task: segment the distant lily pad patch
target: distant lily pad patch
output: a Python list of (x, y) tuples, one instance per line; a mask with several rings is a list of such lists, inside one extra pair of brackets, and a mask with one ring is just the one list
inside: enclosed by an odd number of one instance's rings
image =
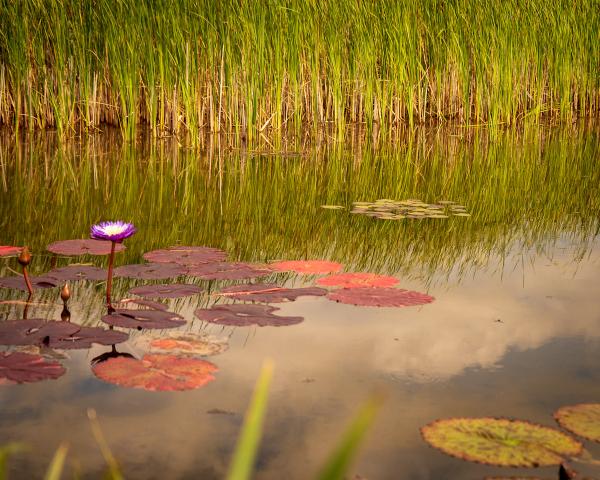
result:
[(589, 440), (600, 442), (600, 403), (586, 403), (562, 407), (555, 412), (554, 416), (557, 422), (564, 428), (580, 436)]
[(145, 285), (132, 288), (128, 293), (144, 297), (155, 298), (176, 298), (195, 295), (200, 293), (204, 290), (197, 286), (192, 284), (161, 284), (157, 285)]
[(386, 199), (379, 199), (374, 202), (353, 202), (351, 213), (387, 220), (420, 219), (426, 218), (439, 219), (447, 218), (452, 215), (457, 216), (470, 216), (466, 211), (465, 207), (457, 204), (451, 201), (442, 201), (432, 204), (427, 203), (417, 199), (398, 200)]
[(20, 383), (28, 383), (51, 379), (57, 379), (67, 371), (59, 362), (45, 359), (43, 356), (19, 352), (14, 352), (10, 353), (4, 352), (0, 352), (0, 385)]
[(14, 256), (19, 255), (22, 249), (22, 247), (10, 246), (0, 246), (0, 257), (9, 256)]
[[(73, 256), (88, 254), (89, 255), (106, 255), (110, 254), (111, 248), (111, 242), (92, 239), (76, 239), (72, 240), (65, 240), (52, 243), (47, 246), (47, 250), (58, 255)], [(115, 252), (119, 252), (125, 250), (125, 246), (118, 242), (115, 246)]]
[(436, 421), (421, 428), (422, 437), (431, 445), (447, 454), (464, 460), (499, 466), (522, 467), (533, 467), (557, 465), (567, 458), (579, 455), (583, 448), (582, 444), (568, 435), (558, 430), (524, 421), (495, 418), (450, 418)]
[(259, 284), (241, 285), (237, 285), (223, 289), (217, 294), (238, 300), (268, 303), (278, 303), (295, 300), (301, 296), (323, 296), (327, 294), (327, 290), (316, 287), (290, 288), (280, 287), (274, 284), (270, 284), (258, 283)]
[(281, 261), (269, 264), (269, 267), (278, 271), (291, 271), (302, 274), (322, 274), (335, 273), (339, 271), (343, 268), (342, 264), (336, 262), (320, 260), (299, 260), (295, 261)]
[[(11, 276), (9, 277), (4, 277), (0, 278), (0, 288), (4, 288), (15, 289), (23, 291), (27, 291), (28, 289), (24, 278), (20, 276)], [(56, 279), (45, 276), (29, 276), (33, 288), (36, 289), (55, 288), (60, 282)]]
[(102, 268), (88, 265), (70, 265), (65, 267), (53, 269), (46, 273), (44, 276), (53, 278), (59, 281), (73, 281), (82, 280), (99, 281), (106, 280), (107, 276), (107, 270)]
[(161, 335), (159, 338), (154, 338), (144, 335), (136, 339), (136, 343), (141, 347), (149, 350), (153, 353), (164, 353), (194, 356), (208, 356), (222, 353), (228, 349), (228, 343), (227, 338), (204, 334), (182, 334), (178, 333), (170, 336)]
[(141, 298), (131, 298), (129, 299), (122, 299), (119, 303), (124, 305), (132, 303), (141, 306), (157, 310), (167, 310), (168, 306), (166, 304)]
[(184, 267), (177, 264), (155, 263), (148, 263), (146, 264), (134, 264), (121, 266), (114, 269), (114, 276), (149, 280), (160, 280), (172, 278), (184, 275), (188, 270)]
[(329, 299), (341, 303), (350, 304), (360, 306), (387, 307), (395, 307), (414, 306), (426, 304), (433, 302), (435, 298), (424, 293), (393, 288), (365, 287), (357, 288), (344, 288), (330, 292), (327, 296)]
[(332, 286), (344, 288), (377, 287), (390, 287), (395, 285), (399, 282), (398, 278), (370, 273), (340, 273), (342, 274), (331, 275), (317, 279), (316, 284), (323, 286)]
[(209, 362), (195, 358), (161, 354), (147, 354), (140, 360), (121, 356), (112, 358), (95, 364), (92, 368), (94, 375), (104, 381), (121, 386), (142, 389), (150, 391), (181, 391), (199, 388), (215, 379), (213, 373), (218, 370), (216, 366)]
[(254, 278), (268, 275), (273, 272), (267, 267), (240, 262), (217, 262), (190, 266), (188, 270), (188, 275), (198, 277), (207, 280), (237, 280)]
[(226, 260), (227, 256), (226, 252), (220, 249), (202, 246), (173, 246), (166, 249), (161, 249), (148, 252), (143, 255), (144, 259), (150, 262), (161, 263), (175, 263), (183, 265), (191, 265), (214, 262), (220, 262)]
[(126, 328), (145, 329), (158, 329), (175, 328), (185, 324), (185, 320), (178, 314), (161, 310), (138, 310), (116, 309), (114, 313), (102, 317), (102, 321), (110, 325)]
[(279, 308), (264, 305), (232, 304), (230, 305), (215, 305), (209, 309), (197, 309), (194, 313), (196, 317), (202, 320), (222, 325), (233, 326), (249, 326), (253, 325), (264, 326), (287, 326), (297, 324), (303, 321), (303, 317), (290, 317), (280, 316), (273, 314)]

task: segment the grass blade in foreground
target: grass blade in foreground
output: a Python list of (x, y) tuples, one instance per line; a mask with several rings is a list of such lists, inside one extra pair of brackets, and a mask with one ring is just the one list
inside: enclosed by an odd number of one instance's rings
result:
[(60, 480), (68, 450), (68, 444), (62, 443), (59, 447), (55, 453), (46, 473), (45, 480)]
[(374, 395), (365, 402), (355, 417), (336, 448), (328, 460), (318, 477), (319, 480), (343, 480), (362, 440), (366, 432), (372, 423), (384, 399), (379, 395)]
[(23, 450), (24, 446), (18, 443), (10, 443), (0, 447), (0, 480), (5, 480), (8, 478), (7, 473), (7, 463), (8, 459), (12, 454), (17, 453)]
[(96, 411), (90, 407), (87, 413), (91, 426), (93, 435), (101, 450), (103, 456), (108, 465), (109, 469), (105, 477), (110, 480), (124, 480), (124, 478), (120, 471), (118, 464), (109, 447), (104, 436), (97, 418)]
[(262, 434), (263, 423), (267, 405), (268, 393), (274, 367), (272, 361), (266, 360), (263, 365), (260, 376), (257, 382), (251, 403), (246, 413), (242, 431), (237, 444), (235, 454), (226, 480), (245, 480), (249, 479), (253, 469), (257, 450)]

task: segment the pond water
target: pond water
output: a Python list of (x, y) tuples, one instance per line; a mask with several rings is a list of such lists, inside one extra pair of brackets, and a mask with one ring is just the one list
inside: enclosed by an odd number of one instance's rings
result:
[[(66, 352), (66, 373), (60, 379), (0, 387), (0, 440), (25, 442), (29, 450), (10, 459), (11, 478), (40, 478), (59, 444), (65, 440), (70, 446), (67, 469), (98, 479), (106, 466), (88, 423), (86, 409), (94, 407), (109, 443), (127, 478), (188, 478), (217, 479), (224, 478), (251, 394), (265, 357), (274, 360), (275, 370), (255, 479), (313, 479), (358, 408), (375, 391), (386, 398), (351, 470), (365, 479), (482, 479), (489, 476), (526, 474), (557, 479), (557, 468), (511, 469), (468, 463), (436, 451), (424, 442), (418, 429), (438, 418), (488, 416), (520, 418), (555, 427), (552, 414), (559, 406), (600, 401), (600, 138), (594, 125), (493, 133), (451, 128), (348, 143), (288, 141), (254, 150), (236, 148), (225, 138), (210, 138), (200, 151), (168, 139), (122, 146), (109, 132), (63, 146), (50, 134), (14, 140), (7, 136), (0, 139), (0, 245), (29, 245), (35, 254), (30, 269), (35, 274), (76, 262), (106, 267), (106, 257), (53, 257), (44, 248), (56, 240), (86, 238), (91, 225), (101, 220), (122, 219), (135, 223), (138, 233), (126, 241), (127, 250), (116, 255), (116, 266), (143, 262), (142, 253), (174, 245), (204, 245), (225, 249), (231, 259), (262, 263), (278, 260), (317, 259), (341, 262), (347, 272), (370, 272), (398, 277), (399, 287), (432, 295), (436, 301), (420, 306), (393, 308), (361, 307), (333, 302), (324, 297), (305, 297), (278, 305), (280, 315), (304, 317), (301, 323), (278, 327), (229, 327), (204, 322), (194, 317), (194, 309), (224, 302), (213, 292), (244, 281), (209, 281), (191, 277), (178, 279), (201, 286), (206, 293), (168, 301), (169, 310), (181, 314), (187, 323), (175, 331), (210, 334), (227, 340), (228, 351), (204, 358), (219, 367), (213, 381), (198, 389), (182, 392), (155, 392), (118, 386), (96, 379), (91, 370), (92, 359), (112, 349), (106, 345)], [(381, 200), (455, 201), (472, 215), (435, 218), (384, 219), (349, 213), (354, 202)], [(82, 281), (71, 283), (70, 321), (90, 326), (103, 326), (105, 283)], [(37, 291), (27, 317), (59, 320), (62, 307), (57, 288)], [(283, 286), (313, 286), (320, 275), (272, 274), (262, 279)], [(157, 332), (136, 331), (116, 349), (141, 358), (143, 338)], [(116, 278), (112, 298), (132, 297), (127, 292), (132, 286), (163, 282)], [(0, 305), (1, 321), (23, 318), (24, 305), (12, 302)], [(19, 269), (14, 258), (0, 258), (0, 272), (4, 277)], [(26, 293), (0, 288), (0, 300), (26, 300)], [(578, 471), (600, 478), (600, 468), (577, 464)], [(585, 443), (591, 454), (600, 457), (599, 444)], [(321, 205), (339, 205), (344, 209), (324, 209)]]

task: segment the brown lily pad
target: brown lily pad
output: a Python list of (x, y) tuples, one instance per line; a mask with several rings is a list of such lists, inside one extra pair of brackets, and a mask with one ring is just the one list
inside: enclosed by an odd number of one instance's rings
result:
[(364, 273), (344, 273), (333, 275), (331, 275), (317, 279), (316, 284), (323, 286), (334, 286), (344, 288), (379, 287), (390, 287), (396, 285), (399, 281), (397, 278), (388, 276), (380, 275), (372, 273)]
[(185, 319), (176, 313), (159, 310), (139, 310), (117, 309), (112, 313), (102, 317), (102, 321), (110, 325), (126, 328), (145, 329), (158, 329), (175, 328), (185, 324)]
[(39, 355), (35, 355), (19, 352), (0, 352), (0, 384), (28, 383), (58, 378), (66, 372), (65, 368), (58, 362), (53, 360), (48, 360)]
[(343, 266), (342, 264), (336, 262), (320, 260), (299, 260), (295, 261), (282, 261), (271, 263), (268, 267), (278, 271), (293, 271), (302, 274), (322, 274), (335, 273), (341, 270)]
[(184, 275), (188, 270), (184, 267), (177, 264), (155, 263), (148, 263), (146, 264), (134, 264), (121, 266), (114, 269), (114, 276), (149, 280), (159, 280), (172, 278)]
[[(54, 242), (47, 246), (47, 250), (58, 255), (75, 256), (88, 254), (89, 255), (109, 255), (111, 251), (111, 242), (101, 240), (89, 239), (73, 239)], [(118, 242), (115, 246), (115, 252), (120, 252), (125, 250), (125, 246)]]
[(166, 249), (161, 249), (148, 252), (143, 255), (144, 259), (150, 262), (161, 263), (175, 263), (183, 265), (191, 265), (214, 262), (221, 262), (226, 260), (227, 256), (226, 252), (220, 249), (202, 246), (173, 246)]
[(249, 326), (253, 325), (264, 326), (287, 326), (297, 324), (303, 321), (303, 317), (286, 317), (275, 315), (272, 312), (280, 309), (265, 305), (231, 304), (229, 305), (215, 305), (209, 309), (197, 309), (194, 313), (196, 317), (207, 322), (230, 326)]
[(272, 274), (272, 270), (262, 266), (239, 262), (217, 262), (191, 266), (188, 271), (188, 275), (198, 277), (207, 280), (237, 280), (254, 278)]
[(579, 436), (596, 442), (600, 442), (600, 403), (583, 403), (575, 405), (560, 407), (554, 414), (554, 418), (562, 427)]
[(295, 300), (301, 296), (325, 296), (328, 290), (316, 287), (290, 288), (280, 287), (274, 284), (268, 284), (258, 283), (260, 284), (240, 285), (233, 286), (221, 290), (217, 295), (225, 296), (238, 300), (268, 303), (278, 303)]
[[(15, 289), (23, 291), (27, 291), (28, 289), (24, 278), (20, 276), (11, 276), (9, 277), (4, 277), (0, 278), (0, 288), (4, 288)], [(52, 288), (57, 287), (60, 282), (53, 278), (45, 276), (29, 276), (33, 289), (39, 289)]]
[(94, 375), (104, 381), (121, 386), (142, 389), (150, 391), (181, 391), (199, 388), (216, 378), (212, 374), (218, 370), (215, 365), (207, 361), (189, 357), (180, 357), (172, 355), (156, 354), (147, 354), (140, 360), (121, 356), (109, 359), (95, 364), (92, 368)]
[(199, 294), (203, 291), (200, 287), (192, 284), (160, 284), (158, 285), (145, 285), (132, 288), (128, 293), (144, 297), (157, 298), (177, 298)]
[(105, 329), (98, 327), (89, 327), (81, 326), (79, 330), (75, 333), (67, 336), (61, 336), (50, 339), (49, 348), (62, 349), (84, 349), (91, 348), (93, 344), (108, 345), (115, 345), (126, 341), (130, 337), (127, 333), (114, 330)]
[(350, 304), (360, 306), (391, 307), (416, 306), (434, 302), (435, 298), (423, 293), (401, 289), (391, 288), (365, 287), (360, 288), (346, 288), (333, 291), (327, 295), (328, 299), (341, 303)]
[(69, 266), (58, 268), (51, 270), (43, 276), (48, 277), (61, 281), (75, 281), (79, 280), (102, 281), (107, 279), (107, 270), (99, 267), (88, 265), (69, 265)]

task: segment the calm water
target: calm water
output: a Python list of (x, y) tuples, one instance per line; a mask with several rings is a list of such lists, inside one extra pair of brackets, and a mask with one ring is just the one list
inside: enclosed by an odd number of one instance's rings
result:
[[(53, 260), (43, 248), (55, 240), (85, 237), (92, 222), (121, 217), (138, 225), (138, 234), (127, 241), (128, 251), (117, 255), (117, 264), (138, 263), (145, 251), (178, 243), (226, 248), (232, 258), (258, 262), (280, 259), (330, 259), (344, 263), (346, 271), (368, 271), (400, 277), (400, 287), (429, 293), (437, 300), (421, 307), (393, 308), (356, 307), (310, 297), (281, 305), (281, 314), (305, 317), (301, 324), (285, 327), (224, 328), (194, 319), (193, 309), (216, 301), (210, 294), (170, 301), (170, 307), (189, 321), (180, 331), (205, 332), (228, 338), (229, 350), (207, 359), (219, 366), (215, 381), (195, 391), (170, 393), (123, 388), (100, 381), (90, 371), (90, 360), (111, 347), (68, 352), (67, 373), (57, 380), (0, 388), (0, 440), (28, 443), (29, 451), (11, 459), (12, 478), (40, 477), (61, 440), (70, 442), (69, 469), (97, 479), (105, 466), (86, 417), (87, 407), (95, 408), (109, 442), (128, 478), (223, 478), (263, 359), (272, 357), (276, 367), (256, 479), (310, 479), (320, 467), (354, 413), (373, 391), (385, 393), (385, 402), (352, 470), (368, 479), (481, 479), (486, 476), (528, 474), (556, 479), (556, 468), (533, 470), (504, 469), (462, 462), (426, 446), (418, 428), (438, 418), (458, 416), (505, 416), (553, 425), (552, 412), (562, 405), (600, 401), (600, 164), (600, 141), (596, 127), (489, 134), (477, 131), (422, 132), (393, 139), (309, 146), (297, 141), (274, 146), (278, 154), (232, 148), (226, 139), (211, 139), (200, 152), (170, 141), (122, 146), (107, 134), (61, 148), (50, 135), (0, 143), (0, 245), (29, 244), (37, 255), (31, 267), (37, 273), (50, 269)], [(373, 201), (379, 198), (458, 201), (473, 215), (465, 218), (388, 221), (348, 213), (353, 201)], [(71, 321), (89, 325), (101, 325), (104, 287), (90, 282), (72, 284)], [(36, 293), (39, 305), (30, 307), (28, 316), (59, 320), (61, 307), (56, 290)], [(316, 278), (283, 274), (270, 277), (282, 285), (313, 285)], [(23, 305), (0, 304), (1, 319), (22, 318)], [(117, 349), (140, 356), (139, 331)], [(131, 286), (151, 282), (118, 279), (114, 297), (124, 297)], [(104, 257), (58, 258), (58, 266), (77, 261), (105, 265)], [(1, 259), (0, 272), (9, 276), (16, 267), (14, 259)], [(232, 283), (190, 280), (212, 291)], [(4, 289), (0, 293), (3, 300), (25, 299), (25, 294)], [(599, 468), (578, 466), (580, 471), (600, 478)], [(347, 210), (324, 210), (323, 204), (343, 205)], [(591, 453), (600, 456), (600, 446), (586, 443)]]

